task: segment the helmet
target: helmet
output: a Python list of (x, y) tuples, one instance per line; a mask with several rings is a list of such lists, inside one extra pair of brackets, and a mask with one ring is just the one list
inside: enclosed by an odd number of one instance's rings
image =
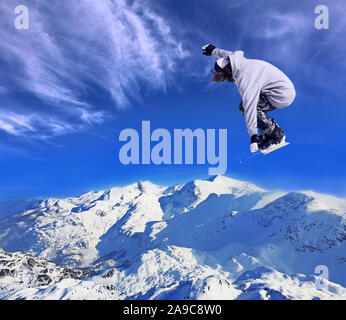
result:
[(229, 58), (221, 58), (217, 60), (214, 67), (216, 72), (222, 72), (225, 67), (230, 64), (230, 62)]

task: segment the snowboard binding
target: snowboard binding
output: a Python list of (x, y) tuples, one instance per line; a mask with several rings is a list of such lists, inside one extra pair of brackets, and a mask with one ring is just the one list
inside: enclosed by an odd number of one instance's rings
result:
[(285, 146), (289, 144), (284, 140), (286, 139), (284, 131), (279, 127), (276, 124), (275, 127), (271, 134), (267, 136), (260, 135), (258, 138), (258, 146), (262, 154), (267, 154), (273, 151)]

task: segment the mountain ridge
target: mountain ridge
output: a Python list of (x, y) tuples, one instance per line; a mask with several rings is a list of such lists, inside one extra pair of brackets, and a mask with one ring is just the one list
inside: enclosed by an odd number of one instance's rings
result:
[[(67, 268), (95, 268), (99, 282), (100, 274), (115, 268), (119, 274), (118, 281), (127, 283), (120, 274), (132, 275), (135, 288), (141, 281), (140, 269), (146, 256), (151, 258), (145, 263), (147, 271), (155, 266), (155, 272), (172, 279), (172, 296), (188, 291), (190, 298), (203, 297), (196, 288), (204, 288), (203, 281), (209, 277), (220, 277), (230, 284), (227, 295), (215, 289), (213, 296), (225, 295), (229, 298), (295, 298), (294, 294), (285, 295), (284, 282), (279, 291), (248, 283), (246, 286), (259, 289), (256, 294), (245, 293), (237, 279), (241, 274), (261, 267), (270, 268), (270, 282), (277, 278), (288, 279), (303, 286), (309, 282), (311, 298), (339, 296), (343, 297), (346, 280), (344, 274), (346, 262), (346, 200), (309, 191), (295, 192), (269, 191), (247, 182), (221, 176), (215, 176), (205, 180), (196, 180), (173, 186), (158, 186), (148, 181), (140, 181), (124, 187), (116, 187), (101, 191), (92, 191), (77, 197), (44, 199), (23, 211), (0, 220), (0, 248), (8, 252), (22, 252)], [(332, 286), (340, 286), (332, 292), (322, 292), (310, 289), (316, 265), (327, 265)], [(147, 291), (129, 292), (118, 298), (163, 298), (167, 289), (158, 274), (160, 286), (147, 280), (153, 285)], [(174, 276), (164, 269), (164, 264), (159, 264), (171, 260)], [(268, 274), (261, 269), (263, 283)], [(305, 274), (304, 280), (297, 280), (299, 274)], [(152, 275), (149, 271), (145, 275), (150, 279)], [(120, 282), (116, 287), (122, 288)]]

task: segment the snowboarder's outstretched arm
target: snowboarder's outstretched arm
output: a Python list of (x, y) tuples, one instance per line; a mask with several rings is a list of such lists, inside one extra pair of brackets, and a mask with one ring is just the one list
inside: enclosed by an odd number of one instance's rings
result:
[(234, 53), (231, 51), (226, 50), (217, 48), (215, 48), (212, 52), (212, 56), (214, 56), (218, 58), (225, 58), (230, 57), (228, 56)]
[(202, 47), (203, 53), (205, 55), (210, 56), (214, 56), (218, 58), (225, 58), (234, 52), (226, 50), (217, 48), (213, 45), (212, 44), (208, 44)]

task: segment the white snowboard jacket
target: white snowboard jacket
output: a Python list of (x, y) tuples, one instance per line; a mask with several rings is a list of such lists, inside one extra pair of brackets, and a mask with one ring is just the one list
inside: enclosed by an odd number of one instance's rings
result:
[(268, 100), (274, 107), (279, 108), (287, 107), (294, 101), (296, 94), (294, 86), (290, 79), (281, 71), (271, 64), (261, 60), (250, 59), (244, 58), (244, 51), (237, 51), (233, 52), (221, 49), (214, 49), (212, 55), (219, 58), (229, 58), (232, 69), (233, 77), (237, 86), (243, 102), (244, 111), (248, 132), (250, 136), (257, 134), (257, 104), (261, 93), (267, 96)]

